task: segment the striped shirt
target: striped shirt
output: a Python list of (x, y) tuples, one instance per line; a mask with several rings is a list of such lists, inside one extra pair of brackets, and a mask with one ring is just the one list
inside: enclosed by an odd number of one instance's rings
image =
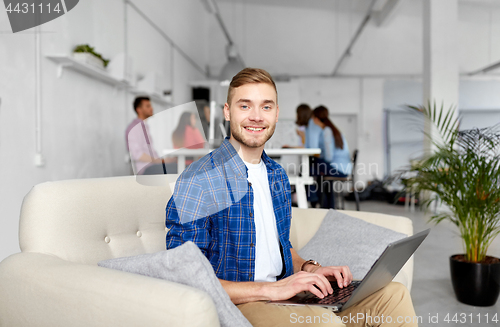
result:
[[(253, 190), (248, 180), (247, 168), (227, 138), (220, 147), (189, 166), (178, 178), (174, 192), (166, 207), (166, 226), (169, 230), (166, 237), (166, 249), (174, 248), (188, 241), (194, 242), (210, 261), (218, 278), (230, 281), (253, 281), (255, 274), (255, 251), (256, 237), (253, 206), (254, 197)], [(293, 274), (293, 264), (290, 250), (291, 246), (289, 239), (291, 219), (291, 189), (285, 170), (263, 152), (261, 159), (266, 166), (277, 228), (283, 265), (283, 270), (278, 280)]]

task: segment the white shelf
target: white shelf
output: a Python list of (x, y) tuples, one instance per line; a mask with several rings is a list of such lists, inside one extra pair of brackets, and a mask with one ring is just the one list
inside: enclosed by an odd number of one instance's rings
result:
[[(57, 75), (59, 79), (61, 77), (65, 68), (73, 70), (90, 77), (120, 88), (125, 88), (129, 86), (128, 82), (124, 80), (120, 80), (115, 78), (108, 73), (106, 71), (81, 62), (67, 55), (47, 55), (46, 57), (50, 60), (58, 64), (58, 68)], [(150, 97), (153, 102), (169, 108), (174, 106), (174, 104), (165, 100), (161, 95), (154, 93), (146, 92), (138, 90), (135, 88), (129, 88), (130, 93), (136, 95), (142, 95)]]
[(47, 55), (46, 57), (57, 64), (58, 64), (58, 68), (57, 75), (59, 79), (62, 75), (64, 68), (67, 68), (78, 72), (106, 83), (119, 87), (125, 87), (129, 84), (123, 80), (119, 80), (109, 75), (106, 71), (89, 65), (76, 60), (70, 56), (64, 55)]
[(174, 106), (174, 104), (170, 102), (165, 100), (162, 96), (156, 93), (152, 93), (138, 90), (134, 88), (131, 88), (130, 91), (133, 94), (137, 96), (142, 95), (147, 96), (154, 102), (164, 106), (169, 107), (169, 108)]

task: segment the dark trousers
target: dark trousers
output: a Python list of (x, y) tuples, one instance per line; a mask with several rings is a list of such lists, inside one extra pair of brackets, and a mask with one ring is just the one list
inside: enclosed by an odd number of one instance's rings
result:
[(335, 202), (334, 181), (324, 181), (323, 176), (340, 177), (347, 177), (347, 175), (338, 171), (338, 170), (332, 167), (328, 162), (323, 159), (314, 157), (310, 157), (310, 175), (315, 177), (316, 183), (315, 185), (310, 185), (307, 192), (308, 198), (313, 207), (322, 199), (323, 201), (319, 204), (323, 208), (331, 208), (335, 209)]

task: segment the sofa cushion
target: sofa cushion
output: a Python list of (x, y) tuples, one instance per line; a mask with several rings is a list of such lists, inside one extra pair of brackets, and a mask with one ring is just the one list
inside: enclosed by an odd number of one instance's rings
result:
[(36, 185), (23, 200), (19, 229), (19, 242), (22, 252), (35, 252), (51, 254), (68, 261), (95, 265), (101, 260), (112, 257), (122, 257), (157, 252), (165, 249), (165, 206), (172, 193), (170, 183), (176, 182), (177, 174), (149, 176), (163, 181), (163, 186), (146, 186), (138, 183), (135, 176), (124, 176), (105, 178), (94, 178), (48, 182)]
[(100, 266), (167, 280), (201, 289), (209, 294), (215, 303), (220, 320), (221, 326), (251, 326), (249, 322), (232, 302), (220, 283), (215, 274), (211, 265), (207, 259), (195, 244), (191, 242), (187, 242), (176, 248), (151, 254), (146, 254), (130, 257), (117, 258), (101, 261), (97, 264)]
[(331, 209), (327, 213), (319, 229), (311, 240), (302, 248), (297, 253), (304, 259), (313, 259), (319, 262), (324, 266), (341, 266), (345, 265), (349, 266), (354, 279), (363, 279), (373, 264), (383, 252), (388, 244), (392, 242), (406, 237), (407, 235), (366, 222)]

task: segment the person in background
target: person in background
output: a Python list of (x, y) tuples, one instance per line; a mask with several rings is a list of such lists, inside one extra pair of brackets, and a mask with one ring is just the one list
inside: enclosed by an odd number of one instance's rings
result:
[[(321, 148), (321, 153), (315, 164), (311, 165), (311, 175), (320, 176), (346, 177), (351, 173), (352, 165), (348, 144), (345, 138), (329, 118), (329, 113), (327, 108), (323, 106), (319, 106), (313, 110), (313, 120), (314, 124), (321, 128), (323, 132), (319, 140), (319, 148)], [(329, 203), (325, 206), (328, 208), (334, 208), (334, 199), (333, 195), (327, 197)]]
[[(283, 148), (304, 148), (306, 140), (306, 129), (311, 118), (312, 111), (309, 105), (302, 103), (296, 109), (296, 119), (295, 123), (297, 126), (296, 132), (299, 137), (299, 141), (297, 146), (283, 145)], [(293, 203), (297, 203), (297, 195), (294, 188), (292, 190), (292, 195)], [(311, 185), (306, 185), (307, 193), (309, 195), (314, 194), (309, 190)], [(318, 202), (317, 197), (309, 197), (309, 201)], [(294, 164), (300, 167), (301, 166), (299, 162), (295, 162)], [(298, 172), (293, 170), (292, 174), (296, 174)], [(282, 156), (282, 161), (284, 158)]]
[[(199, 99), (194, 101), (195, 102), (200, 120), (201, 120), (202, 133), (210, 144), (211, 147), (219, 147), (225, 137), (224, 133), (229, 134), (229, 124), (225, 125), (221, 118), (224, 115), (221, 113), (217, 113), (217, 107), (215, 111), (214, 117), (211, 117), (211, 108), (210, 104), (207, 100)], [(210, 132), (213, 127), (213, 140), (210, 140)], [(220, 110), (223, 111), (223, 105)], [(213, 119), (213, 122), (210, 120)]]
[(312, 112), (311, 108), (306, 104), (300, 104), (296, 110), (296, 119), (295, 123), (297, 126), (296, 132), (300, 139), (298, 146), (283, 145), (283, 148), (304, 148), (306, 140), (306, 129), (310, 120)]
[[(310, 112), (308, 121), (305, 128), (305, 137), (304, 148), (320, 148), (319, 143), (323, 136), (323, 130), (321, 127), (314, 123), (313, 114), (314, 113)], [(318, 193), (319, 185), (317, 180), (315, 185), (307, 185), (307, 194), (308, 200), (314, 209), (319, 201)], [(311, 167), (316, 164), (317, 159), (317, 155), (309, 157), (309, 166)]]
[(296, 112), (296, 125), (298, 126), (296, 131), (300, 138), (301, 143), (299, 147), (305, 147), (306, 141), (306, 129), (308, 124), (311, 117), (312, 111), (308, 104), (301, 104), (297, 107)]
[[(200, 131), (196, 126), (196, 115), (191, 112), (184, 112), (181, 116), (178, 124), (172, 135), (172, 139), (173, 145), (175, 149), (185, 148), (192, 149), (199, 149), (204, 147), (206, 141)], [(192, 164), (193, 160), (191, 157), (190, 159), (186, 159), (186, 165)]]
[(173, 144), (175, 149), (183, 148), (194, 149), (203, 148), (205, 141), (204, 137), (196, 126), (196, 115), (191, 112), (184, 112), (181, 116), (178, 124), (172, 135)]
[(207, 140), (209, 139), (210, 115), (210, 107), (208, 101), (201, 99), (199, 100), (195, 100), (195, 103), (197, 108), (198, 114), (200, 118), (203, 131)]
[[(164, 174), (164, 163), (155, 150), (150, 135), (148, 126), (145, 120), (153, 115), (153, 108), (150, 101), (150, 98), (145, 96), (139, 96), (134, 99), (133, 106), (137, 116), (127, 127), (125, 134), (127, 149), (129, 151), (131, 162), (135, 170), (133, 171), (138, 175)], [(173, 168), (170, 164), (167, 173), (172, 173)], [(143, 128), (133, 128), (138, 124), (143, 124)], [(171, 159), (166, 159), (167, 164), (171, 162)]]
[(320, 140), (323, 136), (323, 130), (321, 127), (314, 123), (313, 115), (312, 113), (307, 124), (305, 132), (305, 148), (319, 148), (319, 144)]

